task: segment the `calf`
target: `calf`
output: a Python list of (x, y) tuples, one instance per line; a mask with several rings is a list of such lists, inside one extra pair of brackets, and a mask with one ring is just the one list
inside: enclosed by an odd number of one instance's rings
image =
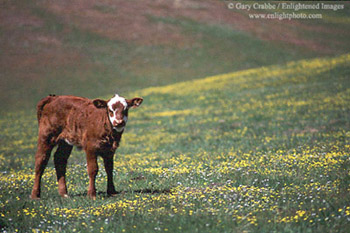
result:
[(35, 157), (35, 178), (31, 196), (32, 199), (40, 199), (40, 194), (41, 178), (50, 157), (51, 152), (56, 145), (58, 146), (57, 150), (54, 154), (54, 161), (57, 177), (59, 194), (63, 197), (68, 197), (67, 193), (66, 178), (66, 169), (67, 161), (74, 145), (86, 151), (87, 167), (89, 178), (88, 196), (95, 200), (96, 196), (95, 178), (98, 172), (97, 156), (101, 156), (104, 160), (104, 164), (107, 175), (107, 194), (112, 195), (117, 194), (113, 182), (113, 158), (115, 151), (118, 147), (128, 118), (128, 110), (132, 107), (138, 107), (144, 99), (140, 98), (126, 99), (117, 95), (107, 101), (99, 99), (92, 100), (85, 98), (70, 96), (57, 96), (51, 95), (42, 99), (37, 106), (37, 115), (39, 127), (37, 150)]

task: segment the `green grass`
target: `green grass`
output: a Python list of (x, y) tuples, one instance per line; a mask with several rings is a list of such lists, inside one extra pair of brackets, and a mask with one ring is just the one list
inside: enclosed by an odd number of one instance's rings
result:
[[(281, 25), (275, 21), (259, 22), (260, 31), (245, 21), (247, 30), (239, 30), (238, 23), (198, 20), (194, 18), (171, 14), (164, 16), (145, 13), (149, 25), (171, 26), (184, 39), (182, 43), (149, 44), (138, 41), (117, 40), (80, 26), (74, 22), (80, 15), (70, 15), (72, 20), (63, 20), (64, 16), (48, 10), (44, 2), (10, 1), (0, 10), (12, 12), (13, 22), (5, 21), (0, 26), (0, 63), (2, 73), (0, 83), (0, 231), (9, 232), (266, 232), (346, 232), (350, 225), (350, 117), (350, 85), (349, 30), (348, 3), (344, 11), (324, 11), (322, 20), (294, 21)], [(41, 201), (31, 201), (29, 197), (33, 183), (33, 172), (37, 135), (35, 103), (49, 93), (78, 95), (93, 98), (109, 98), (116, 92), (127, 97), (141, 96), (145, 99), (141, 107), (130, 112), (129, 122), (115, 157), (114, 182), (119, 193), (115, 198), (106, 196), (106, 175), (100, 159), (97, 181), (98, 196), (96, 201), (86, 198), (88, 181), (84, 152), (74, 149), (68, 163), (68, 199), (60, 198), (57, 191), (56, 177), (52, 158), (43, 177)], [(118, 14), (118, 6), (96, 4), (90, 7), (90, 13)]]
[[(290, 61), (327, 55), (338, 55), (349, 51), (348, 41), (348, 24), (341, 11), (339, 15), (335, 15), (331, 12), (325, 14), (331, 22), (324, 20), (315, 22), (309, 21), (302, 22), (309, 27), (301, 27), (296, 24), (286, 25), (297, 40), (319, 43), (320, 51), (299, 46), (295, 44), (257, 36), (257, 32), (240, 30), (228, 22), (204, 22), (184, 17), (145, 15), (150, 25), (162, 25), (174, 27), (183, 39), (183, 43), (180, 47), (176, 43), (162, 44), (153, 44), (113, 39), (101, 33), (97, 33), (82, 27), (74, 23), (75, 16), (70, 20), (62, 20), (63, 16), (48, 10), (43, 3), (28, 2), (24, 5), (19, 1), (13, 1), (3, 6), (3, 10), (10, 9), (20, 9), (25, 12), (24, 16), (18, 13), (18, 17), (26, 17), (31, 16), (27, 21), (31, 23), (31, 17), (41, 22), (33, 25), (1, 26), (0, 40), (4, 41), (0, 48), (3, 52), (0, 56), (3, 65), (2, 70), (3, 74), (0, 81), (1, 113), (19, 108), (32, 109), (38, 100), (51, 93), (58, 94), (71, 94), (93, 98), (109, 93), (120, 92), (127, 93), (134, 90), (152, 86), (156, 86), (196, 79), (216, 74), (275, 64), (283, 64)], [(113, 14), (118, 8), (96, 4), (90, 11), (105, 14)], [(272, 39), (278, 29), (272, 27), (276, 23), (266, 24), (264, 30), (271, 31)], [(43, 43), (40, 38), (56, 40), (57, 44)], [(323, 47), (329, 48), (328, 53), (324, 55)]]
[(57, 192), (54, 168), (51, 160), (43, 178), (42, 200), (33, 202), (29, 197), (33, 183), (33, 169), (37, 127), (34, 112), (9, 113), (0, 118), (1, 139), (0, 156), (1, 179), (0, 186), (0, 223), (4, 231), (39, 231), (68, 232), (76, 231), (113, 232), (152, 232), (156, 231), (183, 232), (346, 232), (350, 225), (350, 208), (349, 204), (350, 172), (349, 154), (350, 150), (349, 92), (350, 56), (304, 60), (283, 65), (267, 66), (159, 87), (146, 88), (135, 92), (129, 92), (128, 96), (143, 96), (145, 101), (142, 106), (130, 113), (130, 119), (120, 147), (116, 152), (114, 179), (119, 194), (115, 197), (106, 197), (106, 176), (101, 162), (97, 182), (98, 196), (96, 202), (86, 197), (88, 180), (83, 152), (74, 150), (69, 161), (68, 178), (69, 199), (61, 199)]

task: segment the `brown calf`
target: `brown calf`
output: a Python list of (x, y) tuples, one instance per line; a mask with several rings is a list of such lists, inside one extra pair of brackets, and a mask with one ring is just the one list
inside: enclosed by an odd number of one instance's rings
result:
[(97, 156), (101, 156), (104, 160), (104, 164), (107, 175), (107, 194), (112, 195), (117, 194), (113, 182), (113, 158), (115, 151), (119, 145), (127, 120), (129, 107), (138, 107), (144, 99), (140, 98), (126, 99), (117, 95), (107, 101), (99, 99), (92, 100), (85, 98), (70, 96), (57, 96), (51, 95), (42, 99), (37, 106), (37, 113), (39, 128), (37, 151), (35, 157), (35, 180), (31, 196), (32, 200), (40, 198), (40, 190), (41, 178), (50, 157), (52, 149), (57, 145), (57, 150), (54, 154), (54, 161), (57, 177), (59, 194), (63, 197), (68, 197), (67, 193), (66, 178), (66, 169), (67, 161), (74, 145), (86, 151), (87, 167), (89, 178), (88, 196), (94, 199), (96, 198), (95, 178), (98, 172)]

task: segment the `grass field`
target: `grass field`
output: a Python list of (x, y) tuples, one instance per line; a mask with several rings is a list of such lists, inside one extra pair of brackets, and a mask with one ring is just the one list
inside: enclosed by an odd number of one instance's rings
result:
[(272, 232), (346, 232), (350, 225), (350, 162), (349, 158), (350, 146), (350, 84), (349, 80), (350, 66), (350, 54), (337, 57), (298, 61), (282, 65), (261, 67), (164, 86), (142, 89), (129, 95), (139, 95), (145, 98), (143, 106), (130, 114), (130, 121), (115, 160), (115, 183), (120, 194), (112, 198), (105, 195), (106, 182), (104, 169), (100, 169), (97, 181), (99, 194), (95, 202), (85, 197), (88, 180), (83, 152), (73, 151), (68, 168), (68, 187), (71, 198), (63, 199), (58, 196), (54, 170), (52, 162), (44, 175), (42, 201), (29, 201), (29, 196), (33, 182), (33, 159), (36, 137), (35, 113), (23, 112), (19, 115), (9, 113), (1, 119), (1, 148), (0, 166), (2, 170), (0, 198), (1, 212), (0, 222), (6, 231), (39, 231), (80, 232), (84, 231), (105, 232), (152, 232), (156, 231), (183, 232)]
[[(322, 11), (323, 20), (250, 21), (245, 11), (229, 10), (222, 5), (228, 1), (162, 1), (144, 0), (141, 5), (131, 1), (21, 1), (1, 1), (0, 16), (0, 232), (287, 232), (347, 232), (350, 227), (350, 94), (350, 4), (344, 1), (345, 9), (337, 11)], [(49, 94), (69, 94), (95, 98), (109, 99), (116, 91), (127, 98), (138, 96), (145, 98), (142, 107), (130, 111), (128, 124), (115, 158), (114, 182), (119, 193), (114, 198), (106, 195), (106, 175), (100, 159), (97, 181), (98, 196), (95, 201), (86, 198), (88, 178), (84, 153), (74, 149), (68, 163), (67, 179), (70, 198), (62, 199), (58, 194), (54, 167), (52, 158), (43, 176), (41, 201), (32, 201), (29, 197), (33, 183), (37, 132), (35, 105), (39, 99)], [(305, 13), (318, 13), (315, 11), (299, 11)]]
[(1, 71), (0, 88), (0, 113), (15, 110), (19, 108), (32, 109), (41, 98), (49, 94), (68, 94), (94, 98), (117, 91), (124, 93), (151, 86), (159, 86), (182, 81), (197, 79), (213, 75), (263, 66), (279, 64), (302, 59), (341, 55), (349, 51), (350, 23), (349, 24), (350, 4), (345, 2), (345, 9), (337, 12), (324, 11), (324, 20), (288, 21), (250, 21), (245, 11), (229, 11), (224, 6), (224, 2), (207, 0), (200, 1), (186, 0), (187, 4), (180, 0), (174, 2), (181, 2), (185, 5), (179, 8), (173, 2), (146, 0), (141, 4), (136, 4), (132, 1), (103, 1), (92, 0), (83, 3), (75, 0), (69, 4), (65, 1), (4, 1), (0, 8), (1, 17), (0, 26), (0, 67)]

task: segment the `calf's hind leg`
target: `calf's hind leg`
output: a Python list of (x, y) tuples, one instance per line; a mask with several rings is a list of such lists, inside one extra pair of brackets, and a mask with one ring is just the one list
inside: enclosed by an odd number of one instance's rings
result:
[(66, 178), (66, 171), (67, 161), (71, 153), (73, 146), (70, 145), (63, 141), (60, 141), (58, 145), (57, 151), (55, 152), (54, 157), (54, 161), (56, 172), (58, 184), (58, 190), (59, 194), (63, 197), (68, 197), (67, 193)]
[(49, 144), (47, 139), (43, 137), (42, 137), (38, 139), (38, 143), (37, 150), (35, 157), (35, 174), (34, 183), (31, 196), (32, 199), (38, 199), (40, 198), (41, 186), (41, 179), (48, 162), (50, 157), (53, 147), (54, 146)]

